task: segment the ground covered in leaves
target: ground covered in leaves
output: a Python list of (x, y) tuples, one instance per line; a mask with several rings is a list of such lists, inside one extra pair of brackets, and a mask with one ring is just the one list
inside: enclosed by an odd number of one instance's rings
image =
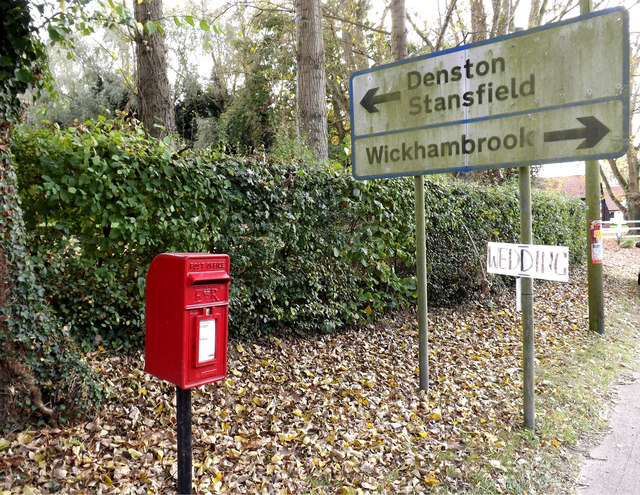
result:
[[(568, 493), (573, 492), (579, 440), (601, 426), (600, 412), (611, 380), (632, 361), (638, 320), (634, 302), (640, 295), (635, 280), (640, 263), (640, 249), (622, 249), (608, 242), (605, 275), (608, 333), (604, 339), (588, 332), (586, 277), (583, 269), (572, 270), (570, 283), (535, 282), (536, 372), (536, 432), (522, 428), (521, 329), (513, 292), (451, 309), (430, 309), (429, 359), (430, 389), (427, 394), (418, 390), (416, 317), (410, 313), (395, 314), (357, 332), (329, 335), (315, 339), (283, 338), (246, 343), (230, 342), (227, 380), (193, 390), (193, 483), (195, 493), (271, 494), (336, 493)], [(144, 356), (95, 355), (91, 359), (110, 386), (112, 399), (90, 422), (74, 426), (33, 429), (0, 439), (0, 494), (27, 493), (173, 493), (176, 482), (175, 394), (173, 387), (142, 372)]]

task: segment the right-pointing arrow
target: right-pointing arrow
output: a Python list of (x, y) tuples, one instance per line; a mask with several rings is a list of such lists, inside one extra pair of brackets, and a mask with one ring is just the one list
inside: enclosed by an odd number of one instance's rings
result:
[(580, 149), (591, 148), (598, 144), (603, 137), (611, 130), (596, 118), (591, 116), (577, 118), (577, 120), (583, 124), (583, 127), (576, 128), (557, 131), (544, 132), (544, 142), (550, 142), (583, 139), (582, 143), (575, 149)]

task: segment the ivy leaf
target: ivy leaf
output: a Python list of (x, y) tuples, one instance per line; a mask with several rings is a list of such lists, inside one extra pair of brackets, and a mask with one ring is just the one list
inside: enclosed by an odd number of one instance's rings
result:
[(32, 75), (30, 71), (25, 69), (20, 69), (15, 72), (15, 77), (18, 81), (26, 83), (32, 81)]

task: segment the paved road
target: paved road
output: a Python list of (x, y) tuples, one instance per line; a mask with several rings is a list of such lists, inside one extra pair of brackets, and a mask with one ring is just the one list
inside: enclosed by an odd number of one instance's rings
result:
[(578, 478), (576, 495), (640, 495), (640, 373), (637, 372), (625, 380), (618, 388), (618, 396), (617, 401), (609, 415), (609, 431), (600, 444), (592, 448)]

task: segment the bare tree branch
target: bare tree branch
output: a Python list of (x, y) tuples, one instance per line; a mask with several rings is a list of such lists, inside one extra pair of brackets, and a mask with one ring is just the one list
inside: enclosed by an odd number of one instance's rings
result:
[(417, 26), (412, 18), (408, 13), (406, 17), (408, 21), (411, 25), (413, 28), (415, 32), (423, 41), (429, 48), (430, 52), (436, 51), (438, 51), (421, 29)]
[(442, 49), (444, 35), (451, 21), (452, 14), (457, 4), (457, 0), (451, 0), (451, 1), (446, 13), (445, 18), (441, 26), (435, 46), (435, 51), (438, 51)]
[(600, 170), (600, 175), (607, 191), (609, 195), (614, 202), (618, 207), (621, 212), (626, 215), (627, 213), (627, 209), (619, 199), (615, 196), (613, 192), (610, 184), (601, 164), (599, 168)]
[(612, 172), (620, 185), (625, 191), (628, 187), (628, 184), (621, 173), (618, 167), (616, 162), (614, 158), (610, 158), (606, 160), (608, 162)]

